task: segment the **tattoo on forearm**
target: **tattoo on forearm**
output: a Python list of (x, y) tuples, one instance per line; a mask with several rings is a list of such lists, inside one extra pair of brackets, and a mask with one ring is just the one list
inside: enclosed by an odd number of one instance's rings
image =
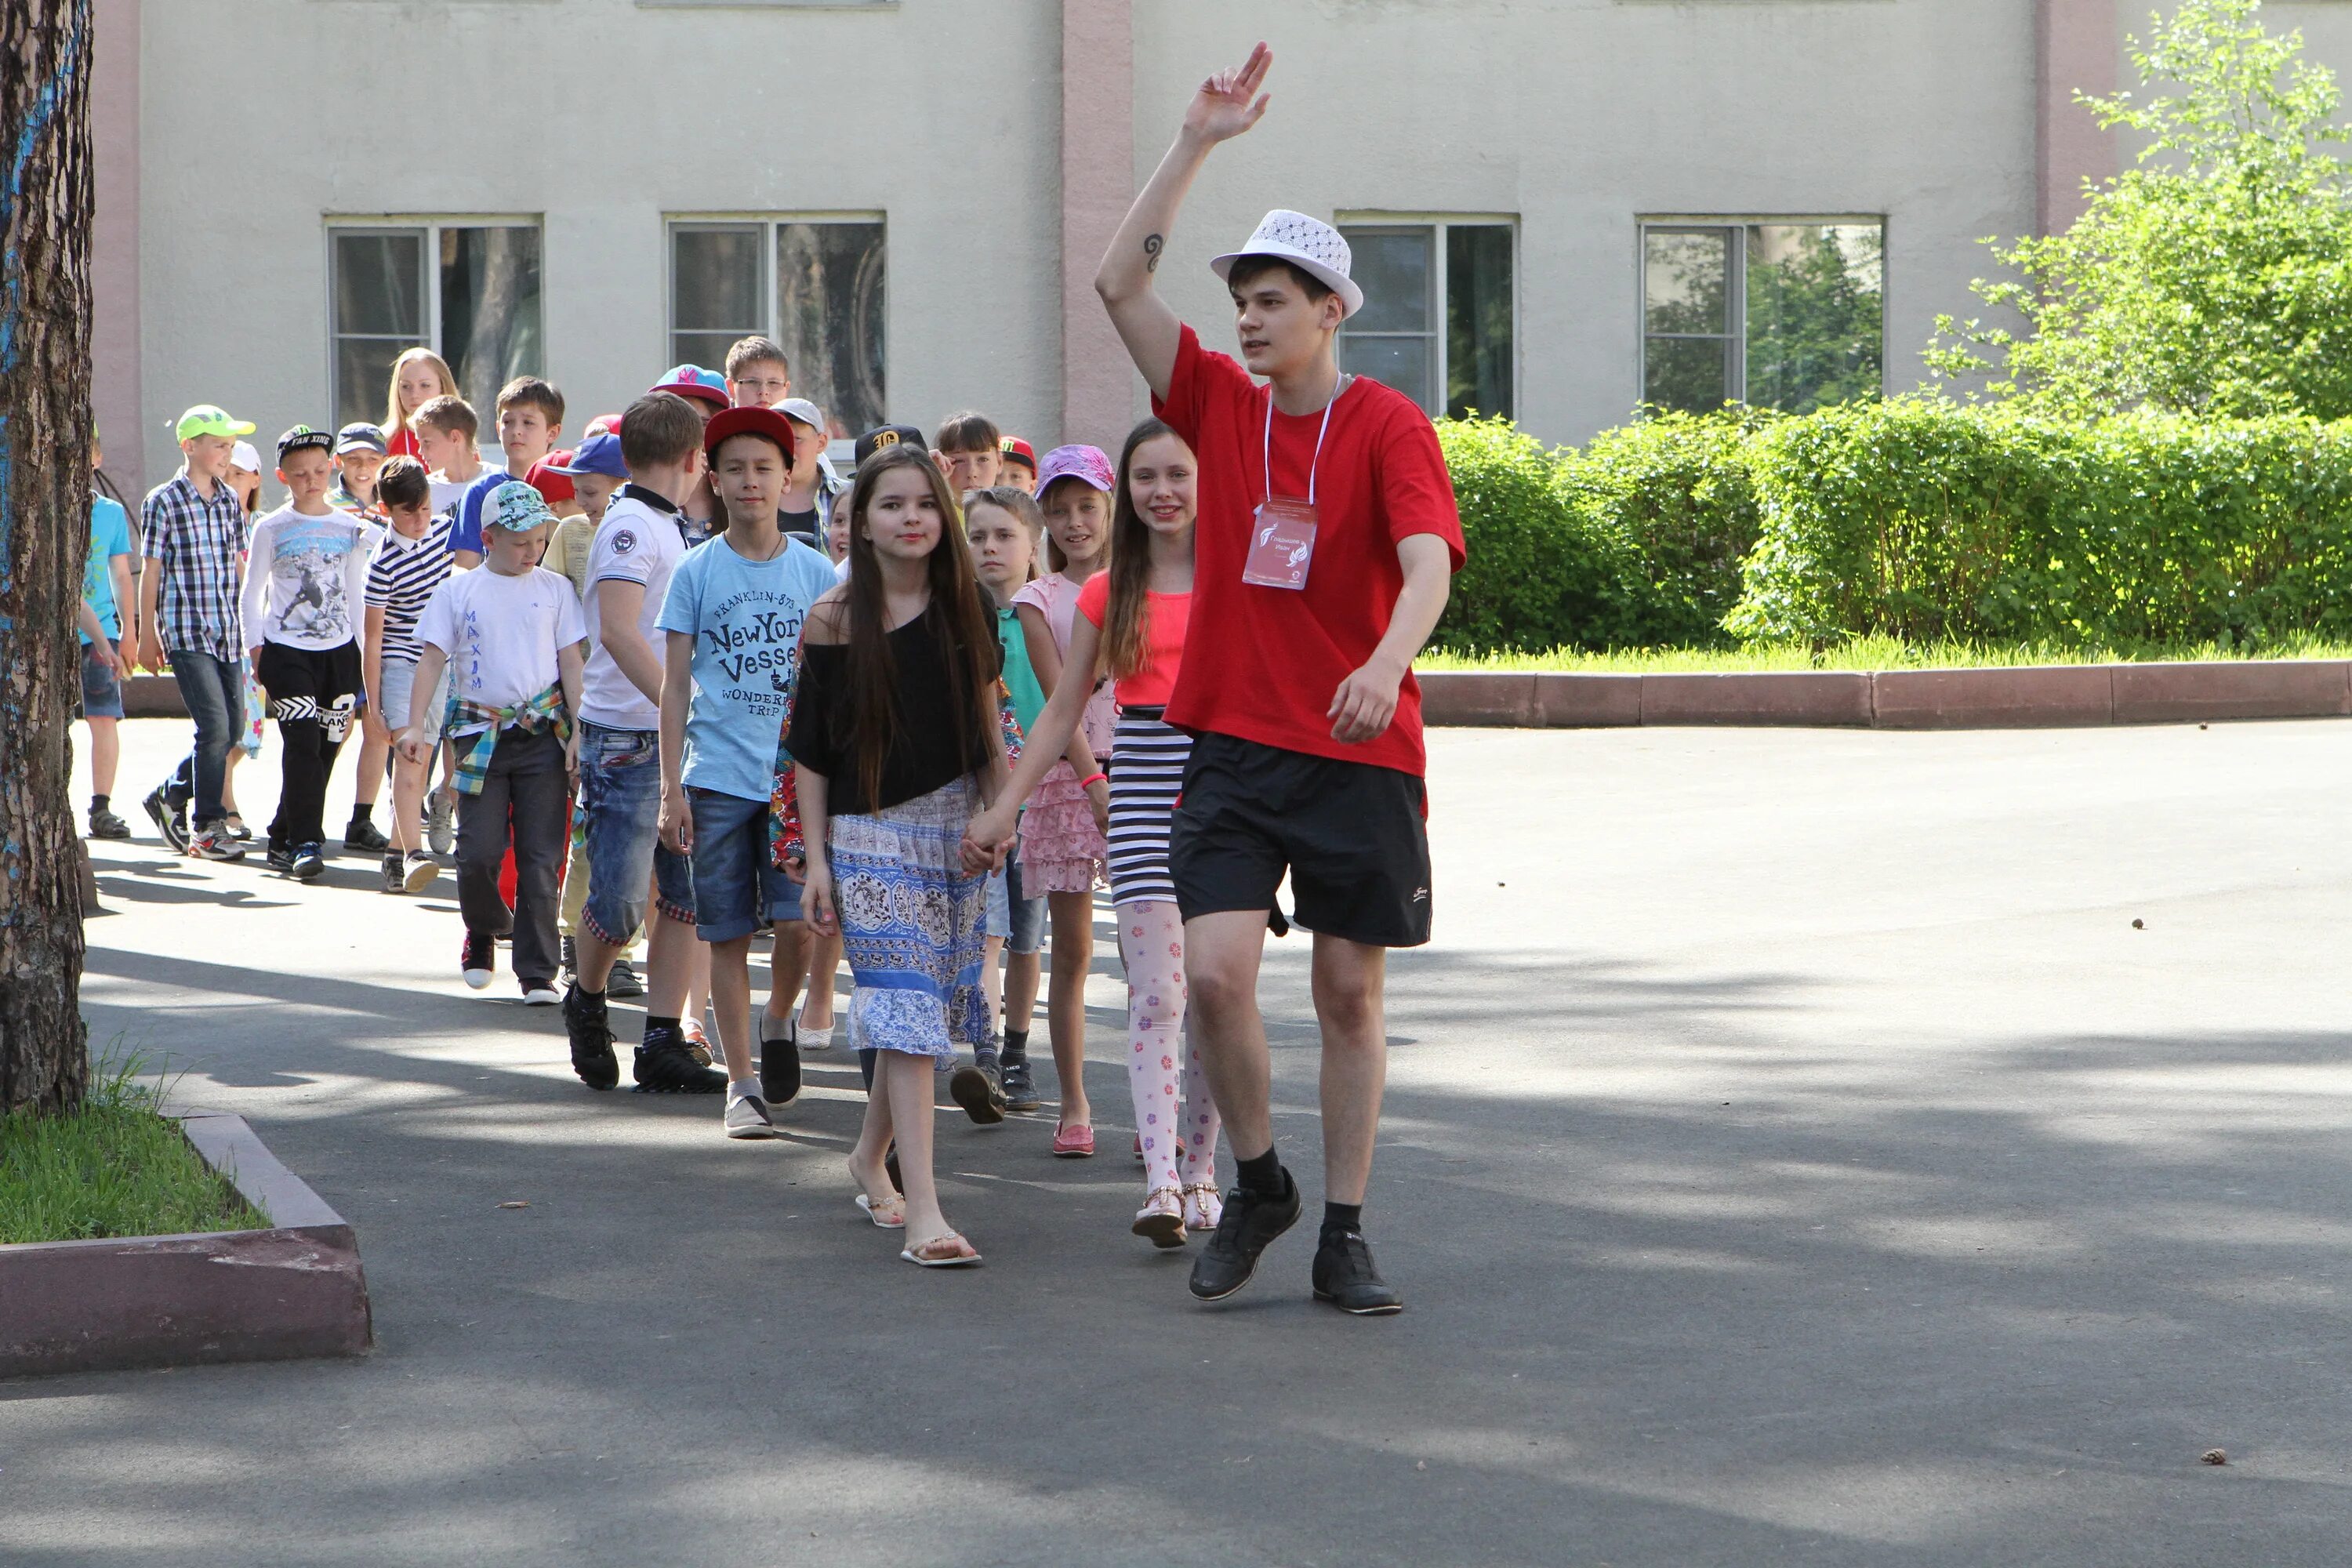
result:
[(1141, 245), (1147, 256), (1147, 270), (1155, 272), (1164, 243), (1163, 236), (1154, 233), (1146, 237)]

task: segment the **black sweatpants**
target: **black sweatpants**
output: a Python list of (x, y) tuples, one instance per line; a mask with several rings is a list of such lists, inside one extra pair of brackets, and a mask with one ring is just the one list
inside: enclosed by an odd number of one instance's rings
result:
[(278, 722), (282, 744), (282, 781), (279, 807), (268, 831), (271, 847), (283, 849), (322, 841), (324, 804), (331, 768), (352, 723), (362, 682), (362, 658), (355, 643), (347, 642), (331, 649), (316, 650), (264, 643), (254, 673), (268, 696), (268, 714)]
[[(457, 851), (458, 896), (467, 931), (493, 936), (512, 934), (512, 970), (520, 982), (554, 982), (559, 969), (558, 921), (570, 821), (563, 742), (549, 729), (532, 732), (510, 728), (500, 732), (479, 794), (459, 794)], [(510, 911), (499, 893), (500, 870), (509, 839), (509, 826), (517, 869), (516, 903)]]

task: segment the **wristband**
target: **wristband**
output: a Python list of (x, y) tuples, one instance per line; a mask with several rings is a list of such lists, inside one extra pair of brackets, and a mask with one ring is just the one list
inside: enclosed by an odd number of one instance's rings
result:
[(1098, 771), (1088, 777), (1079, 782), (1081, 789), (1088, 788), (1097, 782), (1108, 784), (1108, 773)]

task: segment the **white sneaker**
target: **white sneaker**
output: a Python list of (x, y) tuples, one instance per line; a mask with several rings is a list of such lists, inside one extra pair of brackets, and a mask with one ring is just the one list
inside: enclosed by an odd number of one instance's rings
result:
[(431, 796), (427, 816), (427, 843), (432, 853), (446, 858), (453, 854), (455, 842), (455, 805), (450, 796), (445, 792), (436, 790)]
[(561, 1005), (561, 994), (546, 982), (534, 982), (526, 984), (523, 993), (523, 1004), (528, 1006), (549, 1006)]

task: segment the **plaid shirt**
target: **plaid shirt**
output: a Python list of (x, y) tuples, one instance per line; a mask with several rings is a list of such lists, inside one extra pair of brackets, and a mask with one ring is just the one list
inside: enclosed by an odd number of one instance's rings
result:
[(452, 696), (444, 734), (453, 742), (472, 738), (472, 745), (458, 749), (454, 782), (461, 794), (480, 795), (501, 731), (509, 729), (533, 733), (551, 729), (559, 739), (569, 741), (572, 726), (560, 683), (549, 687), (528, 700), (507, 707), (495, 708)]
[(165, 651), (200, 651), (234, 664), (245, 656), (239, 601), (248, 534), (247, 516), (234, 491), (226, 483), (216, 484), (212, 500), (204, 500), (184, 468), (173, 479), (151, 491), (142, 507), (142, 552), (161, 563), (157, 614), (159, 637)]

